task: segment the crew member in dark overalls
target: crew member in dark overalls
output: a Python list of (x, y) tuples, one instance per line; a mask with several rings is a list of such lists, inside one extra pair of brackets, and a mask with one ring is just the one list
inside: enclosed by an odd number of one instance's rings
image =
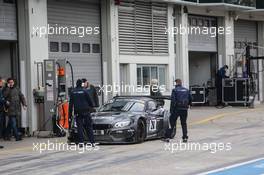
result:
[(172, 139), (172, 135), (173, 131), (176, 126), (176, 123), (179, 116), (180, 118), (182, 129), (183, 137), (182, 135), (183, 142), (187, 142), (188, 138), (187, 131), (187, 123), (188, 109), (191, 104), (192, 100), (192, 98), (189, 90), (186, 88), (182, 86), (182, 81), (179, 79), (177, 79), (175, 88), (172, 90), (171, 99), (170, 114), (171, 112), (170, 121), (170, 128), (166, 131), (164, 140), (162, 141), (169, 142), (170, 139)]
[(78, 79), (76, 83), (76, 88), (74, 88), (72, 92), (71, 91), (69, 106), (69, 115), (73, 115), (72, 114), (74, 110), (74, 114), (76, 117), (77, 128), (79, 140), (79, 145), (83, 147), (84, 139), (84, 132), (83, 134), (84, 128), (88, 134), (89, 140), (93, 146), (95, 142), (93, 132), (92, 121), (90, 113), (90, 108), (92, 108), (93, 104), (88, 93), (82, 86), (82, 80)]
[[(5, 120), (5, 113), (4, 115), (5, 111), (4, 113), (5, 100), (3, 94), (3, 86), (4, 86), (2, 78), (0, 76), (0, 138), (4, 137)], [(0, 149), (4, 147), (0, 145)]]
[(226, 74), (226, 72), (228, 68), (228, 67), (229, 66), (225, 65), (217, 71), (216, 80), (217, 96), (217, 105), (222, 105), (222, 83), (223, 79), (228, 78), (229, 78)]
[[(83, 84), (83, 86), (87, 91), (88, 92), (93, 103), (94, 108), (95, 107), (99, 107), (99, 100), (97, 92), (95, 86), (93, 85), (89, 82), (88, 81), (88, 80), (84, 78), (83, 80), (82, 78)], [(91, 111), (94, 112), (95, 112), (95, 110)]]

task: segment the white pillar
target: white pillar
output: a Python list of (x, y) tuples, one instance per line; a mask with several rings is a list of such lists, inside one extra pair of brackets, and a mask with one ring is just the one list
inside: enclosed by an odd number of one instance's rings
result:
[[(114, 0), (101, 0), (101, 4), (102, 10), (101, 9), (102, 29), (102, 38), (103, 66), (103, 73), (104, 77), (103, 79), (104, 85), (111, 85), (118, 84), (120, 81), (120, 69), (119, 54), (118, 33), (118, 7), (119, 6), (115, 5)], [(104, 101), (106, 101), (114, 95), (116, 95), (112, 93), (108, 93), (110, 94), (104, 95)]]
[[(137, 74), (136, 76), (137, 68), (137, 64), (133, 63), (134, 64), (128, 64), (128, 73), (129, 83), (128, 85), (135, 87), (137, 87)], [(132, 92), (127, 94), (131, 95), (136, 95), (136, 93), (134, 92)]]
[(224, 27), (226, 30), (229, 26), (232, 32), (230, 34), (226, 34), (225, 37), (225, 47), (226, 51), (225, 56), (225, 65), (226, 63), (229, 67), (229, 72), (233, 70), (234, 68), (234, 19), (227, 11), (225, 17)]
[(40, 27), (47, 27), (47, 0), (27, 0), (23, 1), (18, 1), (18, 17), (19, 41), (19, 57), (22, 64), (20, 64), (21, 68), (21, 81), (22, 89), (25, 93), (28, 105), (27, 114), (23, 113), (22, 115), (26, 115), (28, 117), (22, 116), (22, 123), (26, 124), (29, 128), (31, 132), (37, 131), (38, 117), (38, 113), (36, 104), (34, 102), (33, 89), (37, 88), (37, 74), (35, 62), (38, 61), (43, 61), (44, 59), (48, 59), (48, 37), (47, 35), (40, 37), (39, 32), (40, 31), (34, 32), (33, 28)]
[[(165, 88), (169, 91), (173, 90), (172, 89), (174, 84), (174, 80), (176, 76), (175, 75), (175, 55), (174, 40), (174, 36), (172, 35), (168, 35), (168, 39), (169, 57), (168, 72), (167, 76), (168, 78), (167, 83), (165, 83), (169, 86)], [(168, 28), (170, 29), (174, 27), (174, 16), (173, 18), (174, 10), (173, 5), (169, 4), (168, 7)]]
[[(262, 48), (258, 48), (258, 56), (264, 56), (264, 22), (258, 22), (258, 45)], [(264, 98), (264, 74), (263, 69), (264, 69), (263, 65), (264, 61), (263, 60), (259, 60), (259, 90), (260, 101), (263, 102)]]
[[(111, 21), (110, 19), (111, 31), (111, 45), (112, 55), (111, 53), (112, 59), (112, 84), (119, 84), (120, 82), (120, 70), (119, 51), (119, 45), (118, 40), (119, 42), (118, 33), (118, 6), (116, 5), (115, 4), (114, 0), (110, 0), (110, 15)], [(118, 94), (120, 94), (119, 92)], [(115, 95), (114, 93), (113, 95)]]
[[(185, 87), (189, 87), (189, 59), (188, 40), (188, 35), (187, 31), (185, 34), (183, 31), (183, 34), (180, 34), (176, 35), (176, 43), (177, 41), (176, 48), (176, 57), (175, 61), (176, 77), (174, 78), (178, 78), (182, 79), (183, 83), (183, 84)], [(176, 7), (175, 10), (175, 14), (176, 26), (179, 30), (181, 24), (181, 27), (187, 29), (188, 27), (188, 14), (183, 12), (183, 7)]]

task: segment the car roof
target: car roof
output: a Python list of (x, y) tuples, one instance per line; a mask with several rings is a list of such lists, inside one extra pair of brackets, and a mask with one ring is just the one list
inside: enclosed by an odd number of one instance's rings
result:
[(117, 96), (113, 98), (116, 99), (124, 99), (132, 101), (139, 101), (143, 102), (150, 101), (156, 101), (152, 99), (153, 98), (142, 96)]

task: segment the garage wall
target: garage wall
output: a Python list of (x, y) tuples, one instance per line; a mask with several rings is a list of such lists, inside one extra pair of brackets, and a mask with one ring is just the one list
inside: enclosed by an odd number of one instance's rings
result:
[[(255, 21), (239, 20), (234, 22), (234, 28), (235, 54), (235, 58), (237, 61), (241, 61), (242, 59), (246, 59), (242, 56), (245, 55), (245, 50), (246, 44), (247, 44), (251, 46), (251, 50), (250, 51), (252, 56), (257, 56), (257, 48), (253, 47), (256, 45), (258, 45), (257, 32), (257, 24)], [(253, 63), (251, 68), (253, 72), (257, 72), (258, 71), (257, 66), (258, 68), (258, 61), (256, 60), (251, 62)], [(241, 76), (241, 71), (245, 69), (246, 68), (240, 68), (239, 70), (240, 65), (238, 65), (238, 76)]]
[(0, 40), (17, 40), (16, 14), (16, 7), (15, 3), (7, 3), (2, 1), (4, 0), (0, 0)]
[(0, 77), (5, 78), (5, 79), (9, 77), (11, 77), (11, 61), (10, 48), (10, 44), (6, 42), (0, 42)]
[[(257, 48), (253, 46), (258, 45), (258, 41), (257, 22), (255, 21), (241, 20), (239, 20), (234, 22), (234, 31), (235, 51), (235, 59), (236, 59), (238, 63), (244, 61), (242, 60), (246, 58), (242, 55), (244, 55), (245, 49), (246, 44), (250, 45), (251, 47), (250, 51), (252, 56), (257, 56), (258, 52)], [(259, 61), (257, 60), (253, 60), (255, 61), (251, 61), (251, 71), (253, 72), (253, 76), (256, 81), (255, 80), (256, 86), (256, 91), (258, 92), (260, 91), (259, 86), (259, 71), (258, 67)], [(237, 64), (237, 68), (238, 76), (243, 76), (243, 72), (245, 72), (245, 67), (241, 67), (241, 64)], [(259, 96), (258, 94), (258, 98), (259, 100)]]
[[(245, 44), (247, 43), (252, 44), (257, 44), (257, 23), (254, 21), (239, 20), (234, 22), (234, 30), (235, 48), (235, 53), (240, 53), (244, 51)], [(255, 49), (251, 49), (251, 52), (252, 56), (256, 56), (257, 54), (257, 50)]]
[[(195, 31), (194, 29), (190, 30), (194, 33), (190, 33), (188, 38), (189, 46), (189, 51), (202, 51), (213, 52), (217, 52), (217, 36), (213, 37), (212, 36), (211, 34), (206, 34), (200, 33), (202, 34), (196, 33), (195, 35)], [(208, 27), (208, 28), (217, 26), (217, 19), (212, 17), (205, 17), (201, 16), (189, 15), (188, 18), (188, 23), (189, 28), (200, 28), (202, 32), (202, 28), (204, 27)]]
[[(81, 35), (60, 35), (49, 35), (49, 59), (54, 58), (55, 59), (62, 58), (66, 58), (72, 63), (74, 71), (74, 75), (75, 81), (80, 78), (87, 78), (92, 84), (97, 85), (101, 84), (101, 39), (100, 34), (94, 35), (95, 34), (87, 35), (83, 37), (78, 37)], [(81, 1), (77, 0), (73, 1), (59, 0), (61, 1), (48, 0), (48, 24), (53, 26), (76, 27), (100, 27), (100, 6), (99, 1), (92, 0)], [(66, 48), (64, 43), (66, 43), (66, 47), (70, 47), (68, 51), (63, 51), (62, 47)], [(55, 48), (58, 47), (58, 51), (51, 51)], [(73, 47), (77, 47), (77, 51), (74, 51)], [(54, 41), (53, 45), (50, 44)], [(58, 46), (55, 46), (57, 42)]]
[(210, 81), (211, 77), (211, 62), (210, 53), (206, 53), (190, 52), (189, 55), (189, 70), (190, 82), (190, 86), (196, 85), (200, 85), (201, 87), (204, 83), (206, 84), (209, 79)]

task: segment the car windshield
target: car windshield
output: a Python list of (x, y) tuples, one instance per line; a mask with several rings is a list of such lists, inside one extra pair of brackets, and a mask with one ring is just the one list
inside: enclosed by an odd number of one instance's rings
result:
[(122, 112), (124, 111), (125, 112), (129, 111), (134, 112), (140, 112), (144, 111), (144, 104), (139, 102), (123, 99), (116, 99), (102, 106), (99, 110), (99, 112), (105, 112), (109, 111)]

